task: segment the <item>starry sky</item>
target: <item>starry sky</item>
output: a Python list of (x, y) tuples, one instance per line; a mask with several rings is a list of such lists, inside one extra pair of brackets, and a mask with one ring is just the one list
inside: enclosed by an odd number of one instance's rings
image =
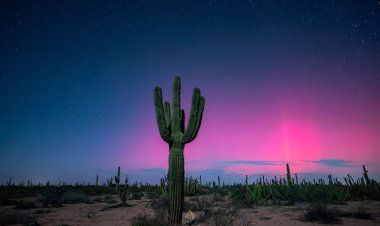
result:
[(45, 182), (94, 182), (98, 173), (102, 182), (115, 173), (117, 166), (121, 166), (123, 175), (128, 174), (131, 180), (155, 183), (166, 174), (169, 147), (159, 136), (154, 112), (153, 91), (155, 86), (162, 86), (164, 100), (171, 100), (173, 79), (180, 74), (182, 81), (182, 105), (189, 116), (193, 87), (199, 87), (206, 101), (202, 124), (196, 139), (185, 147), (186, 175), (195, 177), (202, 175), (205, 180), (215, 180), (219, 174), (225, 182), (240, 182), (247, 173), (252, 178), (259, 176), (284, 176), (286, 172), (285, 164), (290, 163), (292, 172), (306, 178), (324, 177), (328, 174), (362, 176), (361, 165), (366, 164), (370, 177), (380, 179), (380, 4), (379, 0), (263, 1), (210, 1), (206, 0), (184, 1), (102, 1), (96, 0), (21, 1), (3, 0), (0, 6), (0, 185), (12, 177), (15, 182), (31, 180)]

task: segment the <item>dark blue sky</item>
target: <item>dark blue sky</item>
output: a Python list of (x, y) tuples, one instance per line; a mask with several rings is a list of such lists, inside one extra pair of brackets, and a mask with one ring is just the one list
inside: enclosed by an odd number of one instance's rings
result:
[[(340, 170), (319, 168), (317, 163), (326, 160), (350, 162), (356, 166), (367, 164), (370, 171), (380, 176), (380, 166), (373, 160), (379, 153), (380, 121), (378, 117), (380, 110), (378, 102), (380, 95), (380, 1), (159, 1), (62, 1), (0, 1), (0, 184), (12, 176), (16, 180), (91, 181), (98, 172), (104, 179), (119, 165), (136, 180), (158, 181), (167, 164), (167, 147), (159, 138), (154, 115), (152, 93), (155, 86), (160, 85), (163, 89), (165, 98), (169, 100), (172, 81), (175, 75), (182, 75), (184, 108), (188, 111), (192, 87), (199, 86), (206, 98), (205, 117), (197, 139), (185, 149), (187, 159), (202, 164), (189, 170), (212, 175), (255, 174), (245, 168), (221, 166), (218, 162), (233, 161), (291, 161), (302, 172), (344, 174)], [(271, 151), (278, 150), (283, 139), (290, 143), (290, 153), (276, 154)], [(255, 134), (252, 127), (262, 132), (256, 142), (251, 142)], [(289, 130), (283, 138), (276, 132), (285, 126)], [(344, 171), (360, 174), (360, 167), (350, 167)], [(301, 168), (306, 163), (314, 163), (315, 167)], [(358, 161), (354, 154), (359, 152), (364, 153)], [(310, 146), (298, 141), (303, 139), (314, 145)], [(266, 139), (274, 142), (259, 143)], [(270, 153), (265, 155), (249, 153)], [(255, 169), (257, 175), (261, 169)]]

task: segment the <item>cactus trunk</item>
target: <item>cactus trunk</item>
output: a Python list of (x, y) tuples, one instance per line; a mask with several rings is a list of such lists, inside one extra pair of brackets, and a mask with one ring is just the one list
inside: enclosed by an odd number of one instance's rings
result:
[(169, 160), (169, 210), (168, 208), (169, 214), (169, 222), (172, 226), (180, 222), (182, 217), (184, 197), (184, 155), (183, 148), (179, 147), (173, 147), (170, 149)]
[(119, 191), (120, 179), (120, 165), (118, 168), (117, 176), (115, 176), (115, 190), (118, 194)]

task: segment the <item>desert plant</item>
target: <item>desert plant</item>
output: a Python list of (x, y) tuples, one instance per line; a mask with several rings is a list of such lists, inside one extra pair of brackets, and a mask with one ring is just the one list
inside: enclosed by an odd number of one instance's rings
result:
[(358, 211), (357, 211), (353, 213), (352, 214), (353, 217), (357, 219), (373, 220), (375, 219), (373, 215), (369, 212), (362, 208), (358, 208)]
[(7, 185), (9, 188), (12, 184), (12, 177), (10, 177), (8, 183), (7, 181)]
[(29, 209), (36, 208), (36, 206), (34, 202), (22, 200), (20, 201), (18, 201), (15, 208), (20, 209)]
[(59, 201), (61, 205), (62, 204), (67, 204), (84, 203), (92, 203), (92, 202), (89, 198), (89, 197), (83, 194), (70, 191), (67, 192), (65, 192), (61, 197)]
[(0, 219), (0, 225), (23, 225), (34, 226), (38, 226), (40, 225), (37, 221), (35, 217), (27, 212), (25, 213), (20, 213), (6, 214), (1, 216)]
[(220, 208), (215, 211), (213, 211), (212, 216), (212, 220), (215, 225), (216, 226), (228, 226), (233, 225), (235, 218), (234, 220), (234, 216), (238, 213), (237, 212), (236, 210), (232, 210), (222, 209)]
[(122, 205), (126, 204), (127, 191), (126, 184), (124, 187), (123, 185), (120, 189), (119, 195), (121, 203), (122, 204), (124, 204)]
[(119, 192), (120, 180), (120, 165), (118, 168), (117, 175), (113, 178), (115, 178), (115, 190), (117, 194)]
[(169, 170), (168, 174), (169, 196), (169, 224), (181, 224), (184, 198), (184, 148), (185, 144), (192, 142), (196, 137), (200, 127), (202, 118), (205, 101), (205, 97), (201, 96), (200, 88), (195, 88), (193, 92), (192, 103), (189, 122), (185, 131), (185, 114), (183, 109), (181, 109), (181, 102), (180, 98), (181, 86), (180, 77), (176, 76), (173, 86), (173, 109), (171, 111), (169, 102), (162, 103), (162, 92), (160, 87), (156, 87), (154, 91), (154, 101), (157, 123), (160, 135), (163, 140), (168, 143), (170, 148), (169, 157)]
[(363, 167), (363, 175), (365, 179), (366, 183), (367, 186), (371, 184), (371, 181), (368, 176), (368, 170), (366, 170), (365, 165), (361, 166)]
[(319, 222), (325, 224), (333, 224), (340, 223), (341, 221), (338, 217), (339, 213), (338, 212), (331, 209), (328, 209), (325, 204), (319, 203), (315, 203), (311, 205), (311, 206), (304, 215), (304, 220), (306, 221), (315, 222)]
[(146, 215), (143, 215), (141, 214), (136, 217), (132, 218), (132, 226), (166, 226), (168, 225), (167, 218), (164, 213), (163, 211), (156, 211), (156, 213), (154, 217), (150, 217)]
[(107, 179), (107, 183), (108, 187), (112, 187), (113, 185), (113, 177), (109, 177), (111, 178)]
[(288, 186), (292, 186), (292, 181), (291, 177), (290, 168), (287, 162), (286, 166), (287, 170), (287, 182)]
[(117, 202), (113, 197), (112, 195), (108, 194), (106, 196), (105, 194), (104, 201), (105, 203), (109, 204), (113, 204)]
[(129, 179), (128, 175), (126, 175), (125, 180), (125, 186), (128, 187)]

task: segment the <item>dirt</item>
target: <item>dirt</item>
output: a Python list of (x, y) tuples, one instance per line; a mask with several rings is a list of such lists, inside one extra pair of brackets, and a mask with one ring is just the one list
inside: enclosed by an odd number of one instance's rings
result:
[[(90, 204), (64, 204), (63, 207), (54, 207), (44, 208), (37, 204), (37, 208), (27, 209), (17, 209), (13, 206), (0, 206), (0, 214), (1, 222), (6, 222), (4, 218), (9, 218), (7, 225), (31, 225), (36, 222), (40, 225), (127, 225), (131, 225), (132, 219), (140, 214), (147, 215), (151, 217), (155, 217), (155, 210), (149, 207), (150, 199), (143, 198), (140, 200), (127, 200), (127, 206), (121, 206), (116, 203), (110, 204), (101, 201)], [(302, 220), (305, 213), (308, 209), (310, 205), (303, 203), (298, 203), (288, 206), (280, 206), (276, 205), (247, 208), (233, 210), (229, 200), (224, 201), (215, 202), (214, 209), (222, 208), (228, 210), (223, 217), (228, 220), (233, 220), (233, 225), (295, 225), (324, 225), (316, 222), (307, 222)], [(380, 225), (380, 201), (356, 201), (341, 205), (328, 204), (326, 208), (346, 213), (352, 213), (360, 209), (372, 215), (374, 219), (370, 220), (361, 219), (357, 219), (353, 217), (339, 217), (341, 220), (340, 225), (350, 225), (354, 226), (369, 225)], [(201, 223), (192, 225), (206, 226), (218, 224), (211, 220)], [(205, 214), (204, 211), (193, 211), (196, 219)], [(12, 216), (14, 218), (13, 222), (19, 222), (12, 224)], [(100, 196), (97, 200), (103, 200)], [(113, 198), (117, 199), (117, 195)], [(34, 200), (29, 198), (27, 200)]]

